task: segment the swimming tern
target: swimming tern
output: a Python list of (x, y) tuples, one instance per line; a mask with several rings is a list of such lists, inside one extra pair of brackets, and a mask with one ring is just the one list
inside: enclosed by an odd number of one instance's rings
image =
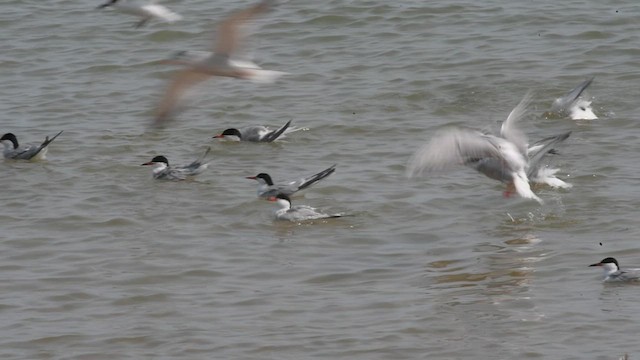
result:
[(183, 69), (176, 72), (155, 111), (154, 126), (162, 126), (172, 118), (180, 106), (181, 101), (190, 88), (214, 76), (219, 76), (245, 79), (261, 83), (270, 83), (286, 73), (278, 71), (265, 70), (250, 61), (245, 61), (233, 58), (240, 46), (242, 41), (241, 27), (250, 20), (260, 14), (269, 11), (274, 0), (263, 0), (257, 4), (233, 14), (219, 24), (212, 54), (196, 60), (190, 59), (175, 62), (186, 65)]
[(290, 196), (299, 191), (307, 188), (335, 172), (336, 163), (330, 167), (316, 174), (296, 180), (278, 184), (274, 184), (271, 176), (265, 173), (261, 173), (255, 176), (245, 177), (248, 179), (252, 179), (258, 181), (258, 188), (257, 193), (259, 197), (267, 198), (282, 194)]
[(182, 19), (182, 16), (170, 10), (164, 6), (155, 3), (155, 1), (144, 3), (140, 1), (122, 0), (109, 0), (109, 1), (99, 6), (98, 9), (101, 9), (111, 7), (120, 12), (140, 17), (142, 19), (134, 26), (138, 28), (146, 24), (149, 20), (154, 19), (171, 23)]
[(343, 217), (343, 214), (328, 214), (320, 212), (314, 208), (306, 205), (300, 205), (292, 206), (290, 198), (287, 195), (280, 194), (271, 197), (267, 200), (276, 202), (280, 208), (274, 211), (275, 218), (278, 220), (285, 220), (295, 222), (299, 221), (323, 219)]
[(453, 127), (442, 130), (435, 134), (431, 141), (418, 150), (409, 161), (407, 169), (407, 176), (412, 177), (428, 172), (447, 169), (456, 165), (465, 165), (471, 167), (489, 177), (507, 184), (505, 196), (509, 196), (514, 190), (523, 198), (535, 200), (542, 204), (542, 200), (531, 190), (529, 177), (540, 174), (539, 178), (547, 183), (554, 183), (549, 178), (555, 178), (553, 171), (540, 171), (539, 161), (545, 157), (554, 146), (568, 137), (570, 133), (561, 134), (555, 137), (545, 139), (544, 144), (539, 144), (529, 151), (526, 135), (517, 126), (518, 121), (526, 115), (528, 106), (531, 100), (531, 94), (527, 93), (502, 124), (499, 136), (484, 133), (470, 129)]
[(559, 114), (563, 116), (568, 116), (574, 120), (591, 120), (598, 119), (591, 106), (592, 101), (586, 99), (582, 96), (584, 92), (594, 79), (593, 75), (581, 83), (562, 97), (556, 99), (552, 105), (551, 111)]
[(591, 267), (602, 267), (604, 274), (604, 282), (609, 282), (640, 281), (640, 269), (635, 269), (621, 270), (618, 261), (612, 257), (608, 257), (597, 263), (589, 265)]
[(164, 156), (155, 156), (151, 161), (141, 164), (143, 166), (153, 166), (153, 179), (177, 181), (189, 179), (203, 172), (208, 167), (208, 163), (203, 163), (205, 157), (207, 156), (211, 149), (209, 146), (201, 157), (188, 165), (184, 166), (177, 166), (173, 167), (169, 165), (168, 159)]
[(291, 123), (291, 120), (276, 130), (271, 130), (264, 126), (250, 126), (239, 129), (235, 128), (230, 128), (217, 135), (212, 137), (231, 141), (265, 142), (272, 142), (281, 137), (286, 133)]
[(44, 141), (44, 142), (39, 145), (28, 145), (20, 147), (16, 136), (12, 133), (5, 133), (0, 139), (0, 143), (4, 144), (4, 158), (8, 159), (25, 160), (45, 160), (48, 149), (48, 145), (60, 135), (64, 131), (61, 131), (51, 138), (47, 136)]

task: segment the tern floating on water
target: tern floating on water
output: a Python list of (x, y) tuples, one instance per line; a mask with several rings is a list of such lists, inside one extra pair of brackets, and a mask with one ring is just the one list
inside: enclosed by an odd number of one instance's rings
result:
[(321, 219), (336, 218), (344, 216), (343, 214), (328, 214), (317, 211), (315, 208), (304, 205), (300, 205), (292, 206), (290, 198), (287, 195), (280, 194), (271, 197), (267, 200), (276, 202), (280, 207), (274, 213), (276, 220), (285, 220), (295, 222), (300, 221)]
[(12, 133), (5, 133), (0, 139), (0, 143), (4, 144), (4, 158), (8, 159), (23, 160), (45, 160), (48, 149), (48, 145), (60, 135), (64, 131), (61, 131), (51, 138), (51, 139), (47, 136), (42, 144), (38, 145), (28, 145), (20, 147), (16, 136)]
[(219, 134), (212, 137), (232, 141), (264, 142), (272, 142), (281, 137), (287, 132), (291, 123), (291, 120), (278, 129), (272, 130), (264, 126), (253, 126), (241, 128), (242, 129), (230, 128), (225, 130)]
[(155, 156), (151, 161), (141, 164), (142, 166), (153, 165), (153, 178), (160, 180), (169, 180), (176, 181), (188, 179), (200, 174), (208, 168), (208, 163), (203, 163), (205, 157), (206, 157), (212, 148), (208, 147), (202, 156), (190, 164), (185, 166), (171, 167), (166, 157), (164, 156)]
[(296, 180), (280, 184), (274, 184), (271, 176), (265, 173), (261, 173), (255, 176), (246, 177), (248, 179), (252, 179), (258, 181), (258, 188), (257, 193), (259, 197), (268, 198), (281, 194), (290, 196), (299, 191), (307, 188), (335, 172), (336, 163), (330, 167), (314, 175)]
[(258, 15), (267, 11), (271, 8), (272, 0), (264, 0), (257, 4), (233, 14), (218, 26), (216, 41), (213, 46), (214, 50), (210, 55), (197, 59), (174, 61), (187, 66), (175, 74), (155, 111), (155, 118), (154, 125), (159, 126), (164, 124), (174, 116), (186, 91), (196, 85), (214, 76), (230, 77), (250, 80), (263, 83), (273, 82), (285, 72), (265, 70), (250, 62), (234, 59), (234, 55), (240, 46), (242, 41), (241, 26)]
[(99, 6), (98, 9), (109, 7), (112, 7), (118, 11), (124, 13), (137, 16), (142, 19), (136, 25), (136, 29), (146, 24), (149, 20), (154, 19), (171, 23), (182, 19), (183, 17), (167, 8), (152, 1), (145, 3), (139, 1), (121, 0), (109, 0), (109, 1)]
[(640, 269), (630, 269), (623, 271), (620, 269), (618, 261), (612, 257), (607, 257), (598, 263), (592, 264), (588, 266), (595, 267), (597, 266), (602, 268), (604, 273), (604, 282), (615, 282), (636, 281), (640, 281)]
[(595, 78), (591, 77), (581, 83), (562, 97), (555, 100), (552, 105), (551, 111), (559, 114), (563, 116), (568, 116), (574, 120), (593, 120), (597, 118), (591, 106), (592, 101), (585, 99), (582, 95), (583, 93)]
[(547, 170), (541, 167), (539, 163), (558, 143), (566, 139), (570, 133), (563, 134), (549, 138), (529, 149), (527, 143), (527, 137), (516, 125), (519, 120), (526, 115), (526, 110), (532, 97), (528, 93), (511, 112), (506, 120), (502, 124), (499, 136), (484, 133), (468, 129), (453, 127), (439, 131), (428, 144), (419, 149), (410, 159), (407, 170), (407, 176), (413, 177), (423, 173), (446, 169), (458, 165), (465, 165), (471, 167), (489, 177), (507, 184), (505, 196), (509, 196), (514, 189), (521, 197), (544, 203), (530, 188), (530, 177), (537, 177), (539, 181), (557, 186), (561, 183), (566, 184), (554, 176), (556, 170)]

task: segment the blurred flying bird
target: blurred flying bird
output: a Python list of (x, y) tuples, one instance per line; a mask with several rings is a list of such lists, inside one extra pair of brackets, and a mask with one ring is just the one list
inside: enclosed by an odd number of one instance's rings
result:
[(235, 59), (234, 55), (239, 49), (243, 39), (241, 28), (244, 24), (258, 15), (268, 11), (271, 7), (273, 0), (264, 0), (259, 3), (248, 8), (235, 13), (220, 23), (217, 29), (216, 40), (213, 46), (213, 52), (205, 56), (199, 52), (200, 56), (187, 55), (191, 52), (180, 52), (172, 59), (163, 62), (183, 64), (187, 66), (175, 73), (155, 111), (154, 126), (160, 126), (166, 124), (174, 115), (180, 106), (187, 90), (200, 83), (214, 76), (219, 76), (245, 79), (261, 83), (270, 83), (286, 73), (277, 71), (265, 70), (250, 61)]
[(109, 0), (109, 1), (99, 6), (98, 9), (101, 9), (111, 7), (120, 12), (140, 17), (142, 19), (134, 26), (137, 28), (141, 27), (146, 24), (149, 20), (154, 19), (171, 23), (182, 19), (183, 17), (167, 8), (152, 1), (145, 3), (139, 1), (123, 0)]

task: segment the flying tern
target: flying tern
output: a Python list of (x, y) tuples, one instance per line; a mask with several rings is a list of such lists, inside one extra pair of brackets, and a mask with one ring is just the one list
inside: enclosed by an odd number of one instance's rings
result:
[(547, 178), (555, 178), (555, 172), (541, 170), (540, 161), (560, 142), (566, 139), (570, 133), (563, 134), (545, 139), (544, 143), (538, 144), (529, 150), (526, 136), (517, 126), (517, 122), (527, 114), (526, 110), (531, 100), (531, 96), (529, 92), (511, 112), (506, 120), (502, 124), (499, 136), (484, 133), (464, 128), (453, 127), (442, 130), (435, 134), (431, 141), (416, 152), (409, 161), (407, 169), (407, 176), (412, 177), (428, 172), (446, 169), (458, 165), (465, 165), (471, 167), (489, 177), (507, 184), (505, 196), (509, 196), (514, 189), (522, 198), (535, 200), (542, 204), (543, 202), (530, 188), (530, 177), (537, 177), (547, 183), (554, 183)]
[(171, 23), (182, 19), (182, 16), (170, 10), (164, 6), (155, 3), (155, 1), (146, 2), (126, 0), (109, 0), (109, 1), (99, 6), (98, 9), (101, 9), (111, 7), (120, 12), (136, 16), (142, 19), (134, 26), (137, 28), (141, 27), (146, 24), (149, 20), (154, 19)]
[(220, 76), (251, 80), (260, 83), (270, 83), (286, 73), (278, 71), (264, 70), (252, 62), (233, 58), (239, 48), (243, 39), (241, 32), (241, 27), (250, 20), (263, 13), (269, 11), (274, 0), (263, 0), (257, 4), (233, 14), (218, 25), (216, 40), (213, 46), (213, 52), (209, 55), (194, 59), (172, 61), (186, 66), (175, 73), (155, 111), (154, 126), (162, 126), (169, 121), (177, 111), (186, 92), (194, 86), (214, 76)]

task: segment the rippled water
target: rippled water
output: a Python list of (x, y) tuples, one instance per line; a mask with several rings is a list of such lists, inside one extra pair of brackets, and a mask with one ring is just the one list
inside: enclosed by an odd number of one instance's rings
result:
[[(177, 50), (206, 50), (210, 43), (212, 24), (248, 2), (191, 0), (164, 2), (186, 19), (173, 25), (155, 22), (136, 30), (134, 17), (94, 9), (100, 2), (3, 0), (0, 4), (0, 25), (5, 35), (0, 60), (2, 132), (15, 132), (23, 143), (35, 142), (64, 129), (51, 147), (48, 161), (39, 163), (2, 162), (0, 261), (1, 357), (28, 359), (295, 359), (318, 358), (383, 359), (476, 359), (480, 358), (617, 359), (622, 355), (639, 356), (637, 286), (604, 286), (590, 264), (613, 255), (624, 265), (640, 264), (638, 217), (639, 88), (638, 5), (632, 1), (451, 2), (447, 1), (288, 1), (256, 23), (252, 42), (256, 61), (264, 67), (292, 73), (270, 87), (226, 79), (215, 79), (170, 129), (147, 131), (151, 111), (173, 69), (156, 61)], [(529, 89), (535, 90), (535, 116), (523, 126), (533, 140), (570, 129), (574, 132), (553, 162), (575, 187), (568, 190), (538, 189), (546, 205), (501, 195), (504, 187), (467, 169), (410, 180), (404, 178), (406, 159), (443, 124), (460, 124), (485, 129), (504, 118)], [(279, 180), (313, 173), (337, 163), (337, 172), (294, 201), (356, 216), (308, 224), (275, 223), (271, 218), (272, 204), (255, 198), (255, 183), (243, 178), (265, 170)], [(191, 183), (153, 182), (148, 168), (138, 166), (159, 153), (180, 164), (194, 159), (208, 146), (212, 146), (212, 169)], [(592, 74), (597, 77), (590, 89), (600, 121), (574, 121), (544, 116), (553, 100)], [(295, 126), (309, 128), (275, 144), (216, 143), (210, 137), (227, 127), (260, 124), (278, 126), (292, 118)]]

